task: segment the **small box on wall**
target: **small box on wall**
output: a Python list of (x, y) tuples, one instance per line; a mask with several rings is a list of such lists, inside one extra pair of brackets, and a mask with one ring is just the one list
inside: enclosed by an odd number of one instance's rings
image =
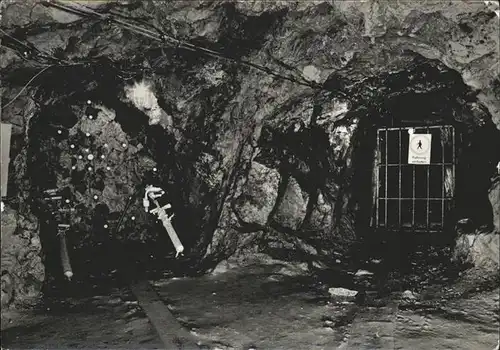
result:
[(1, 123), (1, 161), (0, 165), (1, 171), (1, 196), (2, 198), (7, 195), (8, 175), (9, 174), (8, 170), (10, 159), (10, 150), (11, 132), (12, 126), (11, 124)]

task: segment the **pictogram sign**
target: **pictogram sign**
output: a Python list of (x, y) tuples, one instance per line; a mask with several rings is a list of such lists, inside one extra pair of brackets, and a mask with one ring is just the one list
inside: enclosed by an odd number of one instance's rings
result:
[(408, 164), (426, 165), (430, 164), (432, 134), (409, 134), (409, 145)]

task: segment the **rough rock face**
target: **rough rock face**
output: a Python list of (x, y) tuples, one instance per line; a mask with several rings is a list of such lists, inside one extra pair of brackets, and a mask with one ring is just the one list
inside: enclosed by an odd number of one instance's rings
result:
[(266, 225), (270, 215), (275, 205), (278, 191), (278, 187), (280, 179), (280, 175), (276, 170), (267, 168), (263, 165), (256, 162), (252, 162), (248, 177), (241, 194), (236, 200), (235, 207), (235, 212), (241, 219), (244, 223), (251, 224)]
[(17, 303), (32, 301), (40, 292), (45, 276), (44, 266), (40, 257), (41, 248), (41, 244), (39, 236), (39, 225), (37, 219), (32, 216), (25, 216), (17, 214), (13, 209), (7, 207), (1, 216), (1, 223), (2, 227), (1, 234), (2, 254), (1, 252), (2, 286), (1, 303), (3, 308), (14, 302)]
[(297, 181), (292, 177), (290, 177), (280, 204), (276, 210), (275, 217), (276, 222), (289, 229), (296, 230), (301, 226), (306, 214), (308, 194), (307, 193), (303, 193)]
[[(500, 126), (500, 83), (498, 79), (498, 19), (492, 9), (479, 2), (455, 1), (279, 1), (111, 2), (112, 10), (126, 14), (135, 25), (149, 28), (143, 35), (97, 17), (84, 18), (31, 1), (3, 1), (2, 24), (9, 36), (2, 37), (2, 121), (14, 123), (11, 179), (12, 209), (26, 202), (25, 210), (53, 223), (66, 220), (72, 222), (71, 246), (80, 247), (111, 238), (154, 243), (164, 232), (142, 208), (141, 192), (147, 183), (163, 187), (176, 215), (173, 224), (192, 258), (215, 263), (239, 252), (264, 252), (283, 259), (307, 261), (332, 258), (332, 251), (346, 253), (359, 232), (366, 231), (371, 213), (371, 183), (374, 140), (372, 132), (379, 125), (390, 125), (391, 118), (451, 123), (464, 133), (464, 150), (467, 139), (485, 129), (489, 136), (466, 156), (472, 159), (484, 158), (481, 171), (488, 179), (500, 156), (490, 141), (498, 137)], [(153, 39), (159, 33), (230, 56), (228, 61)], [(48, 203), (40, 191), (54, 187), (63, 188), (70, 203)], [(52, 215), (60, 207), (74, 208), (73, 216)], [(241, 59), (266, 67), (258, 71), (240, 63)], [(103, 3), (86, 5), (104, 13), (110, 9)], [(54, 234), (54, 227), (49, 225), (44, 238)], [(466, 159), (464, 167), (478, 168)], [(464, 198), (464, 218), (469, 209)], [(37, 176), (42, 170), (47, 176)]]
[[(28, 171), (32, 172), (43, 171), (46, 175), (42, 177), (33, 177), (30, 191), (33, 198), (38, 201), (40, 210), (37, 214), (44, 215), (44, 211), (55, 211), (55, 220), (59, 223), (69, 223), (73, 225), (72, 235), (78, 237), (73, 240), (77, 246), (107, 234), (108, 229), (118, 220), (117, 214), (128, 208), (128, 215), (124, 222), (125, 231), (122, 231), (125, 239), (134, 239), (128, 236), (133, 225), (135, 239), (142, 240), (148, 235), (149, 227), (142, 224), (147, 215), (136, 200), (130, 205), (130, 197), (137, 197), (135, 185), (155, 176), (157, 163), (144, 151), (144, 145), (128, 136), (116, 119), (116, 112), (89, 100), (83, 106), (74, 106), (74, 112), (80, 120), (67, 121), (68, 125), (58, 128), (46, 124), (50, 118), (71, 118), (67, 115), (58, 114), (56, 110), (43, 111), (39, 118), (35, 117), (31, 127), (42, 131), (48, 138), (31, 141), (31, 147), (29, 151)], [(53, 188), (62, 189), (64, 199), (58, 201), (50, 201), (39, 196), (44, 190)], [(59, 215), (61, 209), (73, 209), (70, 213), (63, 212)], [(47, 154), (54, 155), (47, 158)]]
[(500, 270), (500, 262), (499, 258), (500, 240), (499, 220), (500, 216), (500, 179), (497, 175), (489, 191), (489, 199), (491, 204), (493, 216), (493, 232), (488, 233), (480, 232), (467, 232), (467, 230), (459, 230), (459, 235), (456, 240), (453, 257), (455, 261), (471, 265), (472, 269), (468, 274), (473, 277), (485, 278), (487, 276), (497, 277)]
[(489, 200), (491, 204), (493, 211), (492, 209), (493, 217), (493, 224), (495, 232), (500, 233), (500, 178), (498, 175), (496, 179), (493, 183), (489, 191)]
[(457, 240), (454, 253), (454, 259), (458, 262), (469, 264), (473, 267), (473, 271), (481, 277), (483, 278), (487, 275), (497, 277), (500, 269), (499, 253), (500, 243), (500, 235), (495, 233), (481, 233), (473, 235), (462, 235)]

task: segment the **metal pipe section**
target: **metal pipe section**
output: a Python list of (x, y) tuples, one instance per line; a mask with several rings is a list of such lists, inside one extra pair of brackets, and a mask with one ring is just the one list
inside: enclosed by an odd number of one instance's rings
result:
[(158, 187), (154, 187), (150, 185), (146, 187), (145, 194), (143, 201), (144, 208), (147, 211), (149, 207), (149, 200), (153, 201), (157, 208), (150, 211), (151, 214), (156, 214), (161, 221), (169, 236), (175, 248), (176, 252), (176, 258), (184, 252), (184, 247), (181, 242), (176, 232), (171, 223), (172, 216), (170, 216), (166, 213), (166, 209), (171, 207), (170, 203), (162, 207), (155, 198), (161, 197), (165, 193), (162, 189)]
[(172, 216), (168, 216), (165, 209), (172, 207), (168, 204), (160, 208), (158, 201), (154, 200), (154, 204), (158, 207), (150, 212), (154, 214), (157, 214), (168, 234), (176, 250), (176, 258), (184, 252), (184, 247), (181, 242), (176, 232), (171, 223)]
[(64, 232), (60, 232), (59, 235), (60, 241), (61, 263), (63, 271), (64, 276), (70, 281), (73, 276), (73, 271), (71, 265), (68, 251), (67, 247), (66, 236)]
[(184, 248), (175, 230), (172, 225), (170, 220), (162, 220), (163, 225), (167, 231), (168, 234), (176, 250), (176, 258), (179, 254), (183, 254)]

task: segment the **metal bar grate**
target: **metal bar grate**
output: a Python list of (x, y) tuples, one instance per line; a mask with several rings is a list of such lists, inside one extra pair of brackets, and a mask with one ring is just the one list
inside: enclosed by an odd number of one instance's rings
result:
[[(441, 169), (442, 177), (442, 191), (441, 198), (442, 196), (441, 206), (441, 227), (444, 227), (445, 223), (444, 213), (445, 211), (446, 185), (446, 169), (444, 164), (443, 162)], [(441, 133), (440, 141), (441, 147), (441, 157), (444, 163), (445, 158), (445, 139), (444, 135), (447, 135), (447, 130), (442, 128)]]
[[(456, 143), (455, 135), (455, 131), (452, 127), (451, 132), (452, 130), (452, 155), (453, 153), (452, 159), (455, 160), (456, 154), (456, 150), (455, 141)], [(454, 194), (454, 187), (456, 177), (455, 170), (455, 163), (453, 163), (452, 168), (452, 186), (453, 186), (450, 190), (450, 194)]]
[[(420, 128), (412, 126), (410, 127), (397, 127), (381, 128), (380, 130), (394, 131), (402, 129), (404, 130), (413, 129), (418, 129)], [(428, 129), (426, 130), (436, 129), (449, 128), (453, 128), (453, 127), (448, 125), (446, 126), (438, 125), (436, 126), (425, 126), (424, 128)], [(420, 130), (421, 129), (423, 128), (421, 126)]]
[(410, 166), (412, 167), (412, 227), (414, 227), (416, 226), (415, 221), (415, 209), (416, 199), (415, 187), (416, 180), (415, 182), (416, 174), (415, 175), (416, 171), (415, 165)]
[(375, 175), (376, 182), (375, 199), (375, 226), (392, 230), (410, 230), (414, 232), (442, 232), (446, 223), (446, 217), (454, 202), (455, 155), (455, 129), (451, 126), (425, 126), (421, 127), (410, 127), (417, 133), (425, 133), (432, 134), (432, 144), (431, 161), (429, 165), (418, 165), (408, 164), (406, 153), (408, 149), (409, 138), (405, 137), (409, 127), (381, 128), (377, 130), (376, 170)]
[(431, 200), (440, 201), (444, 199), (445, 201), (448, 200), (452, 200), (453, 198), (432, 197), (426, 198), (416, 198), (408, 197), (410, 198), (391, 197), (386, 198), (384, 197), (380, 197), (379, 199), (383, 200), (387, 199), (388, 200), (395, 200), (393, 201), (402, 200), (407, 200), (411, 199), (417, 201), (424, 201)]
[(402, 154), (402, 136), (401, 127), (399, 130), (399, 140), (398, 144), (399, 148), (399, 153), (398, 151), (399, 157), (398, 178), (398, 182), (399, 186), (398, 191), (399, 195), (398, 202), (398, 224), (400, 228), (402, 224), (402, 212), (401, 214), (402, 206)]
[[(451, 166), (455, 164), (451, 163), (437, 163), (431, 162), (430, 165), (443, 165), (447, 166), (445, 165)], [(388, 167), (397, 167), (406, 165), (408, 164), (403, 164), (395, 163), (393, 164), (387, 164)]]
[[(388, 160), (388, 145), (389, 141), (388, 134), (388, 130), (386, 130), (385, 133), (385, 196), (387, 199), (388, 195), (388, 166), (387, 168)], [(388, 206), (388, 202), (386, 199), (384, 202), (385, 208), (384, 212), (385, 216), (385, 220), (384, 221), (385, 225), (383, 226), (387, 226), (388, 220), (388, 209), (387, 211)]]
[[(430, 218), (429, 220), (430, 212), (430, 198), (429, 200), (430, 194), (430, 166), (426, 166), (427, 170), (427, 181), (426, 185), (427, 189), (427, 197), (426, 216), (426, 228), (429, 229), (430, 229)], [(426, 130), (427, 134), (431, 131), (430, 130), (428, 127)]]

